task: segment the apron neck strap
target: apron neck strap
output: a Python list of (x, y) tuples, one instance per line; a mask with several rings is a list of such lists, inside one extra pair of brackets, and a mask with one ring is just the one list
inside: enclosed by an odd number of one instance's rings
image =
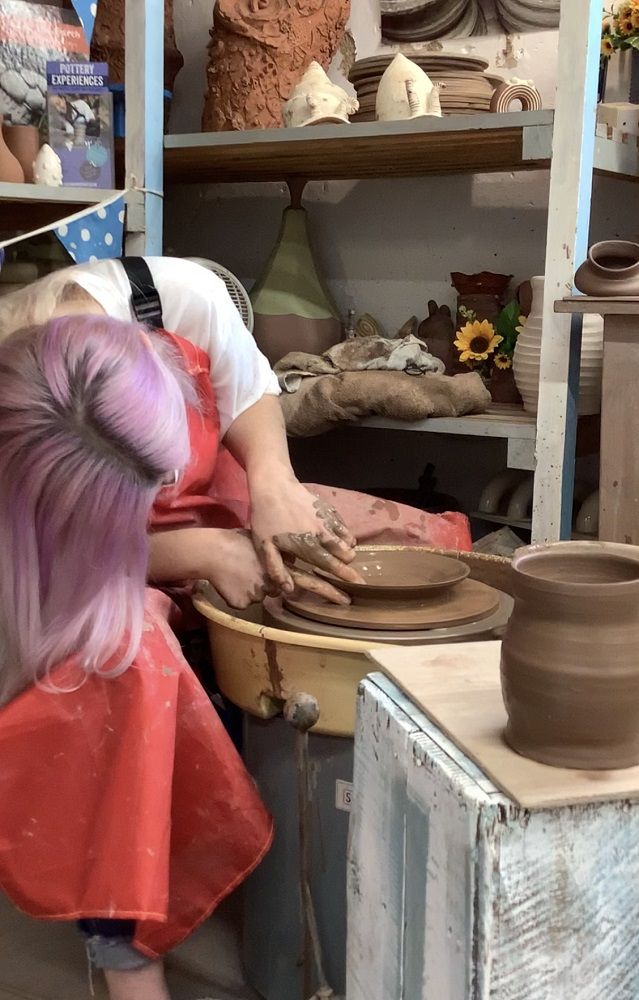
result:
[(133, 313), (138, 322), (156, 329), (160, 329), (164, 327), (161, 301), (159, 293), (155, 285), (148, 265), (145, 259), (141, 257), (122, 257), (121, 262), (127, 276), (131, 289), (131, 298)]

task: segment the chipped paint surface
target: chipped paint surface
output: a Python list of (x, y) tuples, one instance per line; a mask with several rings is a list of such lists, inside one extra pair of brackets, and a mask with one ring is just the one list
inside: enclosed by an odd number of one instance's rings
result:
[(625, 801), (529, 811), (514, 804), (381, 674), (364, 681), (360, 692), (349, 866), (349, 1000), (570, 1000), (635, 1000), (639, 995), (639, 964), (636, 960), (636, 928), (639, 921), (639, 805)]

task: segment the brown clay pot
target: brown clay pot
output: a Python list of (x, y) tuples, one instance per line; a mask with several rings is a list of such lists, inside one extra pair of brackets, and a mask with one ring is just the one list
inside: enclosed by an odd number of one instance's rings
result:
[(11, 151), (6, 142), (4, 134), (4, 125), (0, 130), (0, 182), (23, 183), (25, 179), (23, 170), (18, 160)]
[(575, 276), (575, 284), (578, 290), (587, 295), (595, 297), (639, 296), (639, 244), (626, 241), (604, 241), (591, 246), (587, 259), (578, 270)]
[(492, 322), (499, 316), (504, 304), (504, 299), (512, 276), (485, 272), (469, 275), (454, 271), (451, 275), (452, 284), (458, 293), (457, 329), (464, 325), (467, 321), (458, 310), (462, 307), (475, 313), (478, 321), (487, 320)]
[(2, 129), (5, 141), (9, 149), (20, 163), (24, 174), (25, 183), (33, 183), (33, 165), (40, 149), (40, 133), (36, 125), (11, 125), (4, 122)]
[(505, 739), (521, 755), (553, 766), (591, 770), (624, 768), (639, 764), (639, 547), (601, 542), (562, 542), (523, 548), (515, 553), (512, 566), (515, 606), (503, 641), (501, 667), (502, 690), (508, 717)]

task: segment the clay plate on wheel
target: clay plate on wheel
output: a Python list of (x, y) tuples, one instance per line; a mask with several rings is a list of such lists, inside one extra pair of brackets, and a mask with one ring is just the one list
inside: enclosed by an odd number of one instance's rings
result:
[(465, 580), (470, 572), (469, 567), (461, 561), (429, 552), (419, 548), (388, 549), (358, 548), (353, 562), (348, 564), (367, 580), (366, 584), (359, 584), (341, 580), (322, 570), (314, 569), (317, 573), (351, 596), (354, 604), (360, 605), (384, 602), (385, 606), (399, 602), (404, 605), (408, 602), (414, 603), (428, 598), (435, 593), (450, 589)]
[(297, 599), (285, 599), (284, 604), (285, 608), (304, 618), (348, 628), (396, 631), (442, 628), (482, 620), (498, 610), (500, 599), (499, 592), (477, 581), (466, 579), (454, 586), (418, 600), (394, 600), (363, 604), (355, 603), (347, 607), (332, 604), (311, 594), (306, 594)]

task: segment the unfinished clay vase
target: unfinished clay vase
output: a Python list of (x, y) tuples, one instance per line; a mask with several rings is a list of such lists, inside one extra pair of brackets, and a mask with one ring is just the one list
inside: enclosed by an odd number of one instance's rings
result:
[(40, 136), (38, 128), (33, 125), (12, 125), (5, 122), (2, 129), (6, 144), (21, 165), (26, 183), (33, 183), (33, 165), (40, 146)]
[(639, 763), (639, 547), (594, 541), (532, 546), (516, 551), (512, 566), (515, 606), (503, 639), (501, 667), (502, 690), (508, 717), (505, 739), (521, 755), (553, 766), (591, 770), (625, 768)]
[(312, 62), (294, 89), (290, 99), (285, 104), (283, 110), (283, 119), (285, 127), (300, 127), (323, 123), (348, 123), (350, 114), (355, 113), (359, 107), (357, 99), (349, 96), (342, 88), (332, 83), (323, 68), (316, 62)]
[(639, 296), (639, 244), (631, 242), (614, 240), (597, 243), (590, 250), (587, 259), (578, 270), (575, 276), (575, 284), (578, 290), (587, 295), (594, 297)]
[(203, 131), (218, 131), (282, 127), (282, 106), (290, 97), (302, 74), (313, 60), (326, 70), (342, 41), (350, 13), (350, 0), (216, 0), (207, 71), (207, 89), (202, 124)]
[(342, 326), (338, 311), (320, 278), (309, 241), (306, 211), (300, 207), (289, 207), (284, 212), (281, 229), (275, 248), (262, 277), (253, 288), (251, 297), (254, 313), (254, 337), (259, 348), (273, 365), (292, 350), (319, 355), (341, 340)]
[[(522, 398), (525, 411), (533, 414), (537, 413), (539, 390), (541, 350), (544, 300), (544, 277), (531, 278), (532, 292), (531, 312), (516, 342), (513, 358), (513, 371), (516, 384)], [(579, 415), (598, 414), (601, 408), (602, 367), (603, 363), (603, 319), (595, 315), (587, 315), (583, 317), (578, 410)]]
[(62, 167), (60, 158), (55, 152), (50, 145), (46, 144), (41, 147), (38, 153), (33, 164), (33, 179), (36, 184), (52, 187), (57, 187), (62, 185), (63, 179)]
[(379, 121), (407, 120), (430, 115), (441, 117), (442, 113), (438, 89), (419, 65), (406, 58), (402, 53), (398, 53), (381, 77), (376, 97), (376, 116)]

